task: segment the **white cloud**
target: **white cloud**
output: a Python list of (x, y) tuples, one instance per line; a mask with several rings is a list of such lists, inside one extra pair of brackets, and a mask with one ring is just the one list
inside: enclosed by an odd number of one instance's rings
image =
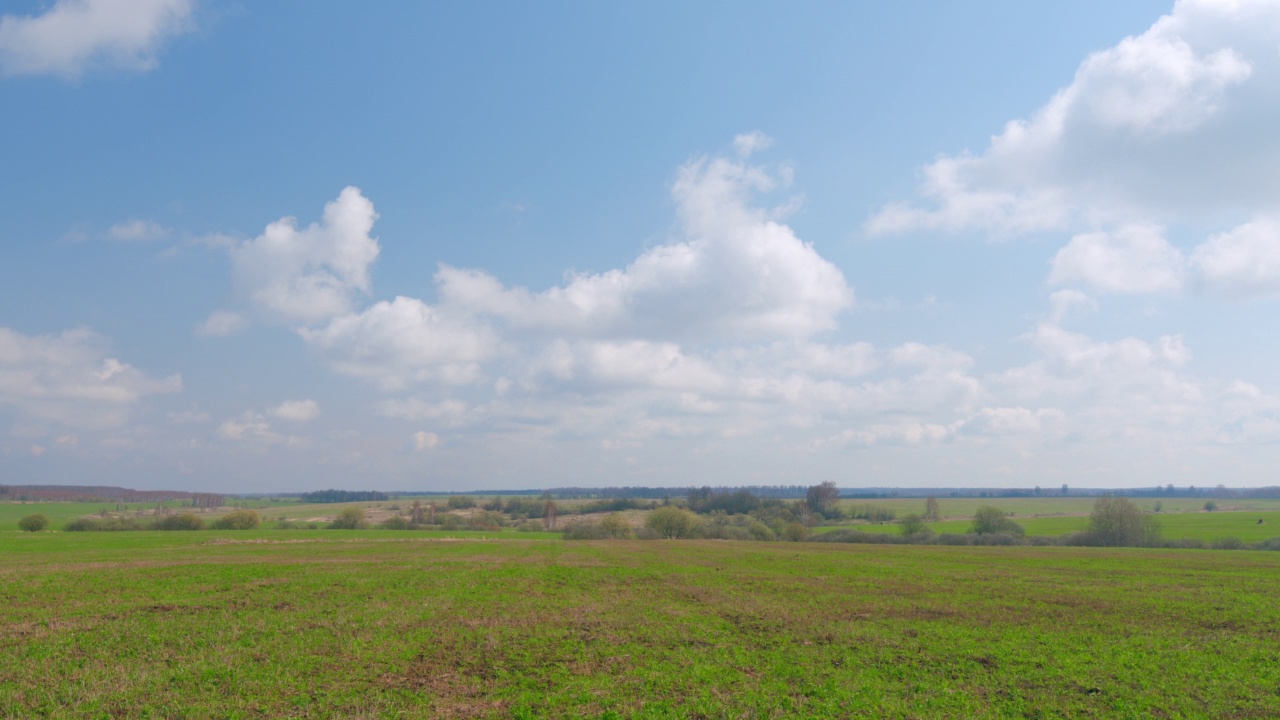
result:
[(419, 431), (414, 433), (411, 437), (412, 444), (415, 451), (420, 451), (435, 448), (439, 443), (439, 437), (434, 433), (423, 431)]
[(114, 427), (124, 423), (130, 410), (146, 396), (177, 392), (182, 389), (182, 378), (177, 374), (164, 378), (154, 378), (109, 355), (108, 344), (104, 338), (86, 329), (71, 330), (55, 335), (29, 336), (0, 326), (0, 405), (16, 408), (23, 417), (70, 426), (91, 427)]
[(865, 229), (872, 234), (925, 230), (981, 230), (1002, 235), (1065, 229), (1081, 223), (1136, 223), (1276, 207), (1280, 200), (1273, 191), (1280, 179), (1280, 138), (1270, 129), (1280, 124), (1280, 99), (1273, 90), (1280, 81), (1280, 4), (1263, 0), (1182, 0), (1146, 32), (1088, 57), (1079, 67), (1072, 83), (1052, 97), (1031, 119), (1011, 121), (982, 154), (946, 155), (924, 168), (920, 202), (891, 204), (869, 219)]
[(1230, 296), (1247, 297), (1280, 294), (1280, 222), (1271, 217), (1261, 217), (1226, 232), (1214, 236), (1195, 250), (1191, 261), (1201, 280), (1210, 287)]
[(59, 0), (42, 14), (31, 16), (3, 15), (0, 19), (0, 69), (7, 75), (57, 75), (73, 79), (92, 67), (105, 67), (144, 72), (157, 66), (157, 53), (168, 39), (193, 30), (192, 15), (195, 0)]
[(786, 179), (756, 167), (720, 158), (704, 158), (684, 165), (672, 190), (685, 239), (647, 251), (626, 268), (598, 274), (572, 276), (566, 284), (537, 294), (521, 288), (508, 289), (486, 272), (442, 267), (436, 277), (443, 304), (478, 315), (499, 317), (514, 329), (583, 337), (612, 338), (642, 338), (651, 340), (803, 338), (836, 327), (836, 317), (853, 303), (853, 295), (840, 270), (795, 236), (790, 228), (774, 219), (778, 211), (753, 206), (751, 195), (777, 188)]
[(271, 414), (277, 418), (295, 422), (304, 422), (312, 420), (318, 417), (320, 410), (317, 402), (313, 400), (298, 400), (294, 401), (287, 401), (272, 409)]
[(224, 337), (238, 333), (248, 325), (247, 319), (239, 313), (227, 311), (215, 311), (204, 321), (196, 327), (196, 334), (211, 337)]
[(477, 380), (481, 372), (481, 363), (495, 355), (499, 344), (489, 329), (460, 317), (453, 317), (417, 299), (397, 296), (392, 302), (378, 302), (362, 312), (338, 317), (323, 328), (298, 330), (307, 343), (322, 351), (332, 367), (338, 372), (374, 382), (388, 389), (399, 389), (411, 383), (434, 380), (452, 384), (467, 384)]
[(733, 146), (737, 154), (741, 157), (747, 157), (758, 151), (767, 149), (775, 143), (772, 138), (761, 132), (755, 131), (736, 135), (733, 140)]
[(272, 318), (286, 323), (317, 324), (352, 311), (354, 295), (369, 292), (370, 270), (379, 253), (378, 242), (369, 235), (378, 216), (371, 202), (355, 187), (346, 187), (335, 201), (326, 204), (321, 222), (299, 229), (295, 217), (286, 217), (267, 226), (262, 235), (231, 248), (233, 279), (240, 292), (258, 309)]
[(126, 222), (111, 226), (108, 231), (108, 237), (113, 240), (124, 242), (149, 242), (166, 237), (169, 231), (154, 221), (138, 219), (133, 219)]
[(1057, 285), (1081, 283), (1099, 292), (1111, 293), (1142, 294), (1179, 291), (1183, 286), (1185, 263), (1182, 253), (1166, 241), (1161, 228), (1148, 225), (1129, 225), (1112, 232), (1101, 231), (1077, 235), (1054, 257), (1049, 282)]

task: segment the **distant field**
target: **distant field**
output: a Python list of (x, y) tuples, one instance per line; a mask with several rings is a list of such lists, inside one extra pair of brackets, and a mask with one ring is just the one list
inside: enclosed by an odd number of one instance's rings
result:
[(412, 532), (250, 531), (167, 533), (0, 533), (0, 717), (311, 717), (416, 718), (456, 717), (717, 718), (1280, 717), (1280, 553), (1022, 547), (997, 548), (662, 541), (575, 543), (553, 540), (439, 541)]
[[(939, 496), (938, 500), (942, 517), (953, 519), (969, 519), (982, 505), (990, 505), (1019, 516), (1046, 515), (1088, 515), (1097, 497), (984, 498), (951, 498)], [(862, 505), (870, 505), (894, 510), (899, 516), (910, 513), (923, 514), (926, 500), (922, 498), (899, 498), (862, 500), (845, 498), (840, 501), (840, 507), (847, 509)], [(1148, 511), (1152, 510), (1156, 502), (1160, 502), (1164, 513), (1199, 512), (1210, 498), (1142, 498), (1132, 499), (1137, 506)], [(1280, 499), (1213, 499), (1222, 510), (1280, 511)]]

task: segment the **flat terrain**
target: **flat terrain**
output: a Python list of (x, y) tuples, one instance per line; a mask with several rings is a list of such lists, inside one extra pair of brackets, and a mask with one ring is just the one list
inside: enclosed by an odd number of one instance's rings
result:
[(1280, 552), (1014, 547), (1006, 548), (676, 541), (447, 540), (418, 532), (268, 531), (0, 534), (0, 717), (583, 717), (592, 718), (939, 717), (1280, 717)]

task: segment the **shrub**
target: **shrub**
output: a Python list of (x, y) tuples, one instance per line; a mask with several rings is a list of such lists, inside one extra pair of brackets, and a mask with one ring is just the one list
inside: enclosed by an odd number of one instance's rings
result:
[(1216, 511), (1218, 506), (1215, 502), (1211, 500), (1206, 502), (1203, 507), (1204, 511), (1211, 512)]
[(473, 514), (469, 519), (468, 525), (471, 529), (480, 530), (497, 530), (505, 526), (506, 520), (504, 516), (496, 512), (485, 511)]
[(440, 527), (444, 530), (451, 531), (464, 530), (467, 526), (467, 520), (461, 516), (451, 513), (446, 513), (437, 517)]
[(1211, 545), (1212, 549), (1219, 550), (1241, 550), (1246, 548), (1245, 543), (1236, 537), (1228, 537), (1215, 540)]
[(38, 513), (24, 516), (18, 521), (18, 526), (21, 530), (29, 532), (38, 532), (46, 529), (49, 524), (49, 520), (47, 516)]
[(410, 529), (410, 525), (409, 520), (401, 516), (393, 516), (385, 521), (379, 526), (383, 529), (392, 530), (405, 530)]
[(1280, 537), (1277, 537), (1262, 541), (1255, 544), (1254, 548), (1260, 550), (1280, 551)]
[(612, 513), (599, 521), (599, 527), (604, 537), (615, 539), (628, 539), (632, 537), (632, 529), (630, 525), (624, 517), (616, 513)]
[(753, 519), (746, 525), (746, 529), (751, 539), (759, 541), (771, 541), (776, 539), (776, 535), (768, 526), (761, 522)]
[(245, 530), (254, 529), (259, 526), (260, 519), (257, 513), (251, 510), (237, 510), (216, 519), (211, 523), (210, 528), (217, 530)]
[(971, 528), (971, 533), (977, 535), (993, 535), (998, 534), (1021, 537), (1026, 534), (1021, 525), (1011, 520), (1003, 511), (991, 506), (980, 506), (975, 513)]
[(329, 529), (345, 529), (349, 530), (366, 528), (367, 524), (363, 508), (357, 507), (349, 507), (342, 510), (339, 514), (328, 526)]
[(1159, 544), (1159, 527), (1157, 521), (1150, 515), (1141, 511), (1133, 502), (1126, 498), (1114, 495), (1102, 495), (1094, 504), (1086, 534), (1089, 540), (1087, 544), (1110, 547), (1131, 546), (1154, 546)]
[(515, 530), (523, 532), (540, 532), (545, 530), (544, 523), (538, 520), (526, 520), (515, 526)]
[(796, 520), (786, 524), (781, 535), (784, 540), (798, 542), (806, 540), (809, 536), (810, 532), (808, 527)]
[(114, 517), (109, 517), (100, 519), (84, 518), (70, 521), (63, 529), (70, 532), (97, 531), (126, 531), (141, 530), (146, 529), (140, 522), (132, 518)]
[(652, 511), (646, 519), (645, 526), (653, 531), (660, 537), (667, 539), (688, 538), (695, 537), (701, 534), (701, 522), (693, 513), (674, 506), (665, 506)]
[(915, 514), (908, 514), (898, 521), (901, 530), (901, 534), (905, 536), (912, 536), (920, 534), (932, 534), (931, 530), (922, 517)]
[(165, 516), (156, 520), (152, 528), (158, 530), (181, 531), (188, 530), (200, 530), (204, 528), (204, 521), (193, 513), (181, 513), (181, 514)]
[(458, 509), (466, 509), (475, 507), (476, 503), (473, 498), (465, 496), (452, 496), (447, 499), (446, 504), (447, 508), (451, 510)]

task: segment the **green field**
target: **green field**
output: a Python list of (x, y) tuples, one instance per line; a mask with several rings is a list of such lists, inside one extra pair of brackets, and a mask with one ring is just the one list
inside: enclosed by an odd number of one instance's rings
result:
[(418, 532), (263, 531), (0, 534), (0, 717), (404, 717), (766, 718), (771, 717), (1280, 717), (1280, 553), (1031, 547), (998, 548), (674, 541), (445, 540)]
[[(1015, 498), (938, 497), (940, 513), (944, 519), (969, 519), (982, 505), (989, 505), (1014, 514), (1019, 521), (1028, 516), (1055, 515), (1088, 515), (1098, 497), (1068, 497)], [(1207, 501), (1212, 499), (1222, 511), (1280, 511), (1280, 499), (1144, 498), (1133, 498), (1134, 503), (1144, 511), (1151, 511), (1157, 502), (1161, 503), (1164, 515), (1186, 512), (1200, 512)], [(860, 505), (870, 505), (892, 510), (900, 516), (910, 513), (923, 514), (925, 509), (925, 498), (851, 499), (845, 498), (840, 501), (840, 507), (846, 510)]]

